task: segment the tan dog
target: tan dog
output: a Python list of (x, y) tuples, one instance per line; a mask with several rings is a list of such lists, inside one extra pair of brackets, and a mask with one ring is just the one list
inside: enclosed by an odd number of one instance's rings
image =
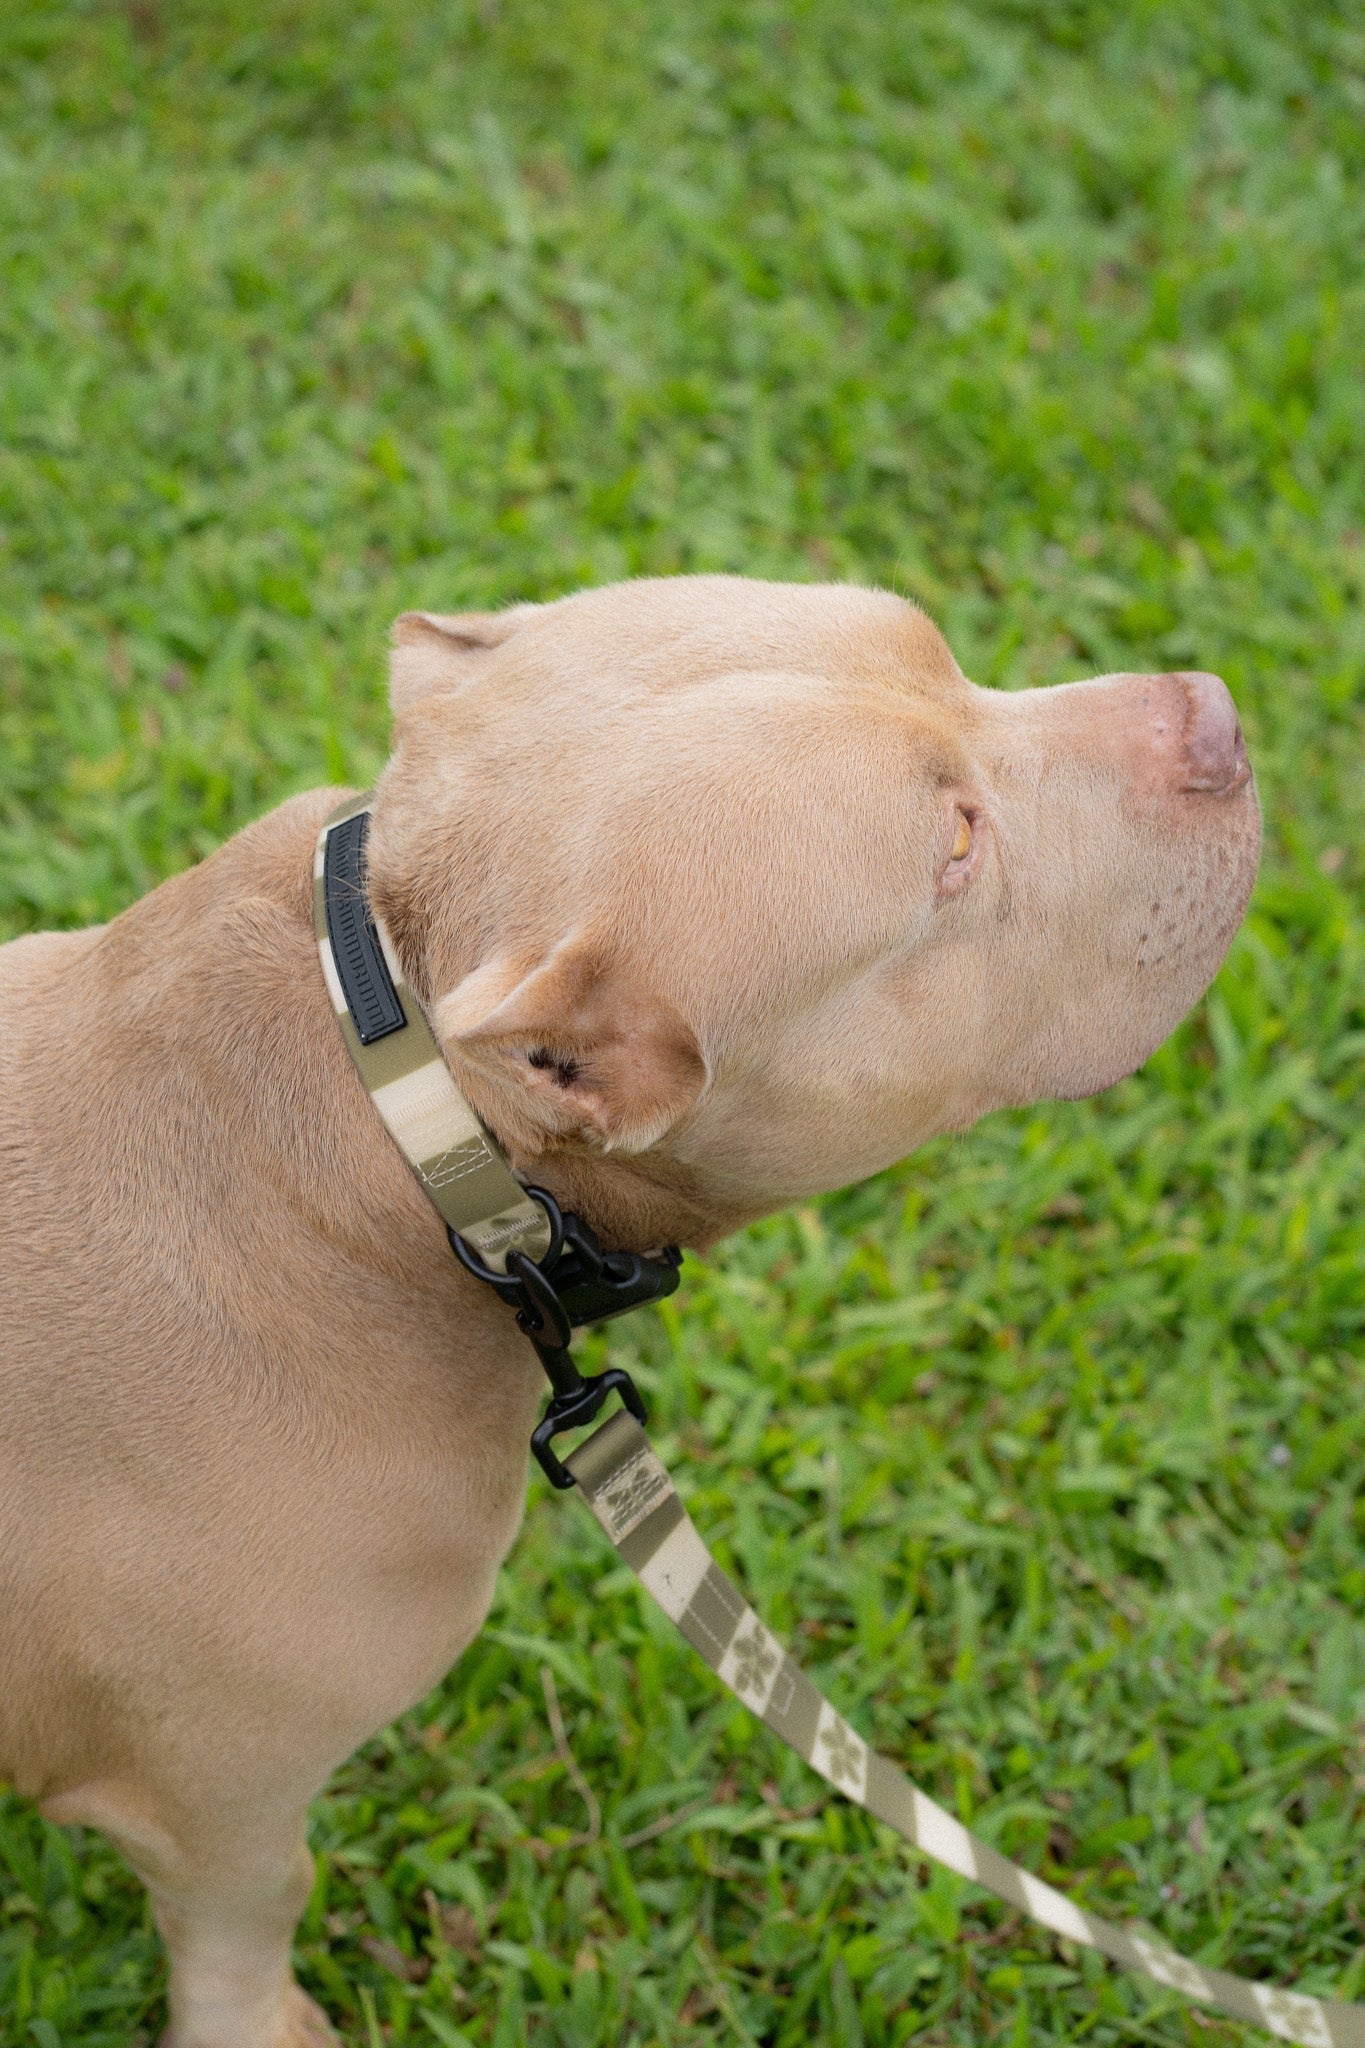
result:
[[(392, 674), (398, 748), (377, 789), (370, 849), (370, 889), (461, 1086), (514, 1160), (621, 1247), (706, 1242), (765, 1210), (867, 1174), (994, 1106), (1098, 1090), (1139, 1064), (1208, 984), (1242, 915), (1258, 860), (1258, 808), (1230, 698), (1208, 675), (1131, 675), (1012, 695), (974, 688), (922, 614), (885, 592), (701, 578), (625, 585), (499, 615), (399, 620)], [(0, 954), (0, 1771), (53, 1816), (103, 1829), (148, 1884), (172, 1960), (170, 2038), (178, 2048), (278, 2048), (326, 2039), (326, 2022), (290, 1979), (290, 1936), (310, 1883), (304, 1809), (337, 1762), (434, 1683), (478, 1631), (522, 1509), (527, 1439), (544, 1386), (536, 1360), (503, 1308), (466, 1277), (350, 1065), (319, 968), (309, 909), (314, 839), (338, 792), (296, 798), (102, 929), (21, 939)]]

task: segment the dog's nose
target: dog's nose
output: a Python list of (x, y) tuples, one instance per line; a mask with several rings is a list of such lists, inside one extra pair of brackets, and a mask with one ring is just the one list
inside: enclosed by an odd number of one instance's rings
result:
[(1192, 671), (1172, 673), (1157, 680), (1166, 686), (1158, 728), (1170, 748), (1180, 790), (1221, 795), (1233, 793), (1248, 781), (1250, 773), (1241, 727), (1232, 698), (1222, 680), (1212, 673)]

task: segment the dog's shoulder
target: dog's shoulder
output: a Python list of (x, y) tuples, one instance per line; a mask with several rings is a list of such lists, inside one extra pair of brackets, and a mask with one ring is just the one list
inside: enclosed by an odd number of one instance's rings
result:
[(73, 932), (49, 931), (29, 934), (0, 945), (0, 1075), (4, 1072), (6, 1052), (15, 1053), (31, 1029), (60, 997), (61, 986), (100, 940), (104, 927), (93, 927)]

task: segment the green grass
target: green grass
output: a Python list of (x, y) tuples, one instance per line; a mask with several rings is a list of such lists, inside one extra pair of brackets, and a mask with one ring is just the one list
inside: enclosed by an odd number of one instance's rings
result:
[[(749, 1232), (611, 1340), (647, 1385), (666, 1451), (703, 1529), (844, 1710), (985, 1834), (1104, 1912), (1143, 1914), (1186, 1950), (1265, 1976), (1365, 1997), (1359, 1871), (1365, 1720), (1365, 1227), (1362, 699), (1365, 695), (1365, 22), (1351, 0), (932, 5), (926, 0), (129, 0), (13, 0), (0, 27), (0, 929), (102, 918), (300, 786), (370, 776), (384, 750), (383, 631), (403, 606), (495, 604), (629, 573), (708, 569), (882, 580), (926, 602), (977, 679), (1009, 686), (1128, 666), (1216, 667), (1236, 691), (1262, 779), (1269, 848), (1252, 915), (1210, 1000), (1140, 1075), (1098, 1102), (1003, 1116), (868, 1186)], [(319, 1886), (300, 1940), (301, 1971), (354, 2043), (789, 2044), (1250, 2042), (1034, 1934), (835, 1804), (734, 1707), (640, 1601), (580, 1508), (537, 1487), (487, 1635), (434, 1696), (345, 1770), (315, 1811)], [(0, 1800), (0, 2044), (100, 2048), (155, 2037), (161, 1970), (140, 1895), (107, 1852)], [(548, 1660), (606, 1823), (601, 1843), (574, 1847), (584, 1810), (550, 1743), (538, 1671)], [(700, 1811), (639, 1848), (621, 1838), (700, 1799)]]

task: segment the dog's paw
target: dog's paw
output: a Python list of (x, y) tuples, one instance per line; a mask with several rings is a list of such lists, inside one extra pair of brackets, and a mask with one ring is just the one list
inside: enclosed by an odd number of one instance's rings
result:
[[(269, 2048), (341, 2048), (340, 2040), (321, 2008), (295, 1985), (291, 1989), (287, 2006), (280, 2025), (270, 2040)], [(181, 2035), (173, 2028), (161, 2035), (157, 2048), (186, 2048)], [(215, 2032), (214, 2041), (221, 2037)]]
[(272, 2048), (340, 2048), (340, 2039), (321, 2008), (298, 1987), (293, 1987), (290, 2006), (284, 2026)]

